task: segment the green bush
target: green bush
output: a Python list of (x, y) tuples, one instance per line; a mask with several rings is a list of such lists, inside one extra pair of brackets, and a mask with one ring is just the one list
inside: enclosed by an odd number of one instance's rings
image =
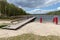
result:
[(8, 25), (0, 25), (0, 28), (7, 26)]

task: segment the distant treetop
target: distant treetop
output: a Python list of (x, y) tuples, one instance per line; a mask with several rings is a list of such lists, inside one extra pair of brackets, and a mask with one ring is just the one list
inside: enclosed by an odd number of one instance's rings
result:
[(1, 1), (8, 1), (6, 0), (0, 0)]

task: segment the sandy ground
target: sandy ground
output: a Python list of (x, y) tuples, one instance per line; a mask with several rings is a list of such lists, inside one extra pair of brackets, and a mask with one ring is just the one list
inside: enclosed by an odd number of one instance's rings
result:
[[(10, 19), (8, 22), (7, 20), (3, 21), (5, 20), (0, 20), (0, 25), (8, 24), (12, 24)], [(13, 22), (13, 24), (18, 23), (18, 21), (14, 21), (16, 22)]]
[(0, 29), (0, 38), (3, 37), (9, 37), (14, 36), (21, 35), (25, 33), (33, 33), (34, 34), (43, 36), (52, 35), (60, 36), (60, 25), (58, 25), (51, 23), (47, 22), (49, 23), (41, 23), (37, 22), (34, 22), (30, 23), (24, 26), (18, 30), (12, 30)]
[(11, 21), (8, 21), (0, 20), (0, 24), (3, 23), (11, 23)]

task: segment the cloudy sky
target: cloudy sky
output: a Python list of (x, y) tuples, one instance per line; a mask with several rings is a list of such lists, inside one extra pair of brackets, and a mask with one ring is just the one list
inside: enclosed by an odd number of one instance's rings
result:
[(12, 3), (19, 7), (24, 9), (24, 11), (25, 9), (27, 13), (28, 12), (32, 14), (39, 14), (46, 13), (50, 11), (60, 10), (60, 0), (6, 0), (10, 3)]

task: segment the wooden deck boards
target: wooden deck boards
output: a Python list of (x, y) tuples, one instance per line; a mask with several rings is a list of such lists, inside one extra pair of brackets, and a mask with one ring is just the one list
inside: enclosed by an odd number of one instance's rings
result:
[(26, 24), (35, 20), (36, 17), (31, 17), (33, 18), (30, 18), (20, 23), (14, 24), (16, 25), (10, 25), (2, 28), (5, 29), (16, 30), (20, 28)]

